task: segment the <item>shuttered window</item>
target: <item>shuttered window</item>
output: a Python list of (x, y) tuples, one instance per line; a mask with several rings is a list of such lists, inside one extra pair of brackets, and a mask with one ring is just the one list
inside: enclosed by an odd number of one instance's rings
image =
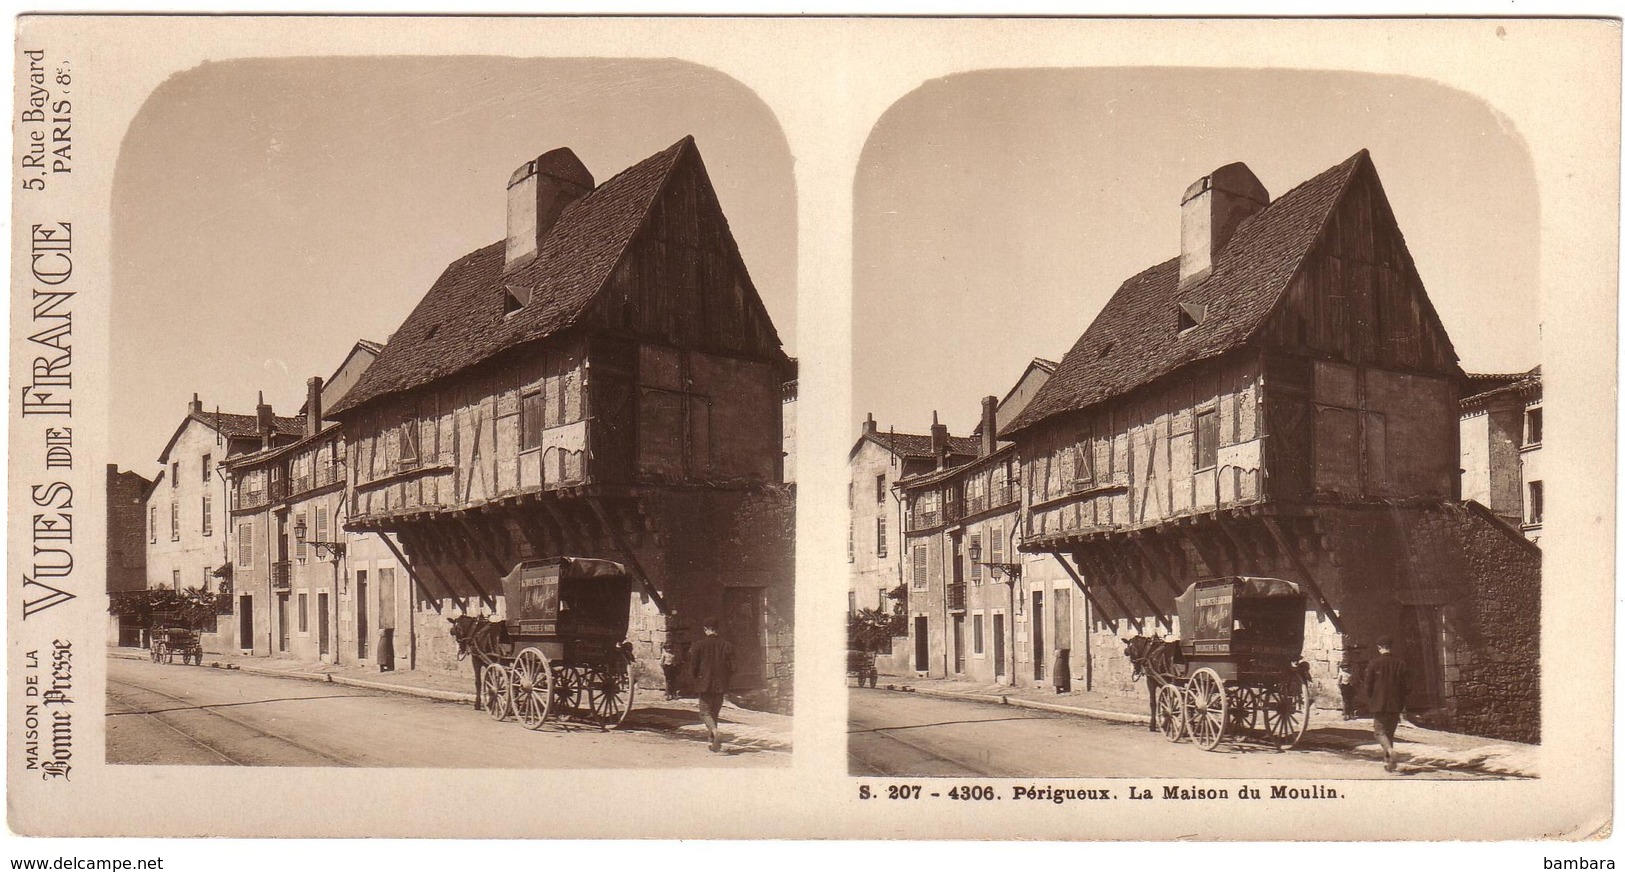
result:
[(913, 549), (913, 589), (922, 590), (927, 587), (927, 551), (925, 545), (916, 545)]
[[(982, 563), (974, 560), (971, 562), (970, 573), (973, 584), (980, 585), (982, 578), (982, 571), (983, 567)], [(980, 556), (981, 552), (981, 534), (970, 534), (969, 548), (971, 554)]]

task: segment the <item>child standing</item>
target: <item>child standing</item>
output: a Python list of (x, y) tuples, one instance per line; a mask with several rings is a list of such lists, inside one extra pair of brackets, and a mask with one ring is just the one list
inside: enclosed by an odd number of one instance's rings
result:
[(665, 680), (665, 699), (670, 700), (675, 700), (679, 698), (678, 689), (678, 659), (672, 644), (668, 642), (662, 645), (661, 666)]

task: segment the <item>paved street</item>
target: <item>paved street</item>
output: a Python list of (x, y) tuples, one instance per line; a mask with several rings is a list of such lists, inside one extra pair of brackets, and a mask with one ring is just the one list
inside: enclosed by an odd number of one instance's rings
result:
[(950, 776), (981, 775), (995, 777), (1134, 776), (1143, 777), (1327, 779), (1368, 778), (1466, 779), (1488, 777), (1476, 774), (1405, 765), (1394, 776), (1384, 772), (1381, 763), (1327, 751), (1297, 750), (1279, 753), (1270, 747), (1227, 742), (1209, 753), (1186, 741), (1175, 745), (1141, 727), (1015, 707), (855, 687), (849, 691), (849, 761), (851, 774), (883, 776)]
[(550, 724), (534, 733), (512, 721), (497, 723), (470, 707), (339, 685), (261, 676), (232, 671), (108, 659), (107, 755), (109, 763), (195, 765), (561, 768), (744, 767), (788, 765), (788, 753), (741, 748), (728, 755), (712, 755), (702, 743), (657, 732), (630, 730), (605, 733), (594, 726)]

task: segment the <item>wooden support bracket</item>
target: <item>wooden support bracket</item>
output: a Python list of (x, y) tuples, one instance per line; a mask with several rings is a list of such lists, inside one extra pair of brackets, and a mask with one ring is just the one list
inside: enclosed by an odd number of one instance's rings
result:
[(1340, 634), (1345, 633), (1340, 616), (1332, 606), (1307, 566), (1288, 542), (1280, 530), (1274, 518), (1266, 516), (1263, 521), (1272, 538), (1303, 578), (1316, 598), (1321, 609), (1330, 619), (1335, 630)]

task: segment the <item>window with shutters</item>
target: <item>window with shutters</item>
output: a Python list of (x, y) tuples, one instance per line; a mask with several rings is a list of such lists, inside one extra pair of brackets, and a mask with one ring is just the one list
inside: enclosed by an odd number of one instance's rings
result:
[(416, 415), (402, 416), (400, 429), (398, 463), (402, 467), (412, 467), (418, 465), (420, 458), (420, 429), (419, 420)]
[(913, 549), (913, 566), (912, 585), (914, 590), (923, 590), (927, 588), (928, 582), (927, 572), (928, 572), (927, 550), (925, 545), (916, 545)]
[(301, 592), (297, 598), (297, 609), (298, 631), (301, 634), (308, 634), (308, 594)]
[(984, 632), (983, 615), (979, 613), (973, 615), (972, 624), (973, 654), (980, 656), (984, 654)]
[(179, 506), (178, 502), (171, 502), (170, 523), (171, 541), (177, 541), (180, 539), (179, 510)]
[(317, 506), (315, 511), (316, 525), (315, 541), (322, 542), (329, 542), (333, 541), (329, 535), (328, 511), (326, 506)]
[(539, 448), (542, 443), (544, 408), (544, 394), (539, 390), (523, 395), (521, 403), (521, 450), (528, 450)]
[(887, 537), (887, 519), (883, 514), (876, 517), (876, 549), (877, 557), (884, 558), (888, 556)]
[(1002, 534), (1002, 527), (996, 526), (991, 529), (989, 536), (989, 546), (990, 560), (994, 563), (1004, 563), (1004, 538)]
[(253, 527), (251, 523), (240, 523), (238, 530), (238, 565), (246, 567), (252, 563), (253, 553)]
[(1196, 417), (1195, 440), (1195, 464), (1197, 471), (1217, 466), (1218, 428), (1218, 418), (1216, 409), (1199, 413)]
[(202, 482), (208, 485), (212, 472), (212, 456), (209, 454), (203, 454), (201, 466)]
[(1528, 490), (1528, 502), (1526, 508), (1526, 523), (1532, 525), (1543, 523), (1544, 503), (1544, 488), (1543, 481), (1530, 481), (1527, 486)]
[(157, 543), (157, 511), (156, 506), (149, 506), (149, 543)]
[(848, 548), (848, 563), (855, 562), (855, 550), (854, 523), (849, 520), (849, 525), (847, 542)]
[(875, 476), (875, 492), (876, 502), (882, 504), (885, 502), (886, 490), (886, 475), (883, 473)]
[[(295, 535), (295, 556), (297, 560), (304, 561), (306, 558), (306, 539), (298, 538), (297, 533)], [(307, 513), (303, 512), (296, 513), (294, 527), (295, 531), (301, 528), (308, 530), (307, 517)]]
[[(973, 585), (980, 585), (982, 581), (983, 562), (976, 561), (973, 557), (970, 568), (970, 575)], [(982, 538), (980, 533), (972, 533), (969, 538), (969, 554), (981, 556)]]
[(212, 494), (205, 493), (202, 497), (201, 506), (202, 517), (201, 526), (202, 535), (206, 537), (212, 536)]

